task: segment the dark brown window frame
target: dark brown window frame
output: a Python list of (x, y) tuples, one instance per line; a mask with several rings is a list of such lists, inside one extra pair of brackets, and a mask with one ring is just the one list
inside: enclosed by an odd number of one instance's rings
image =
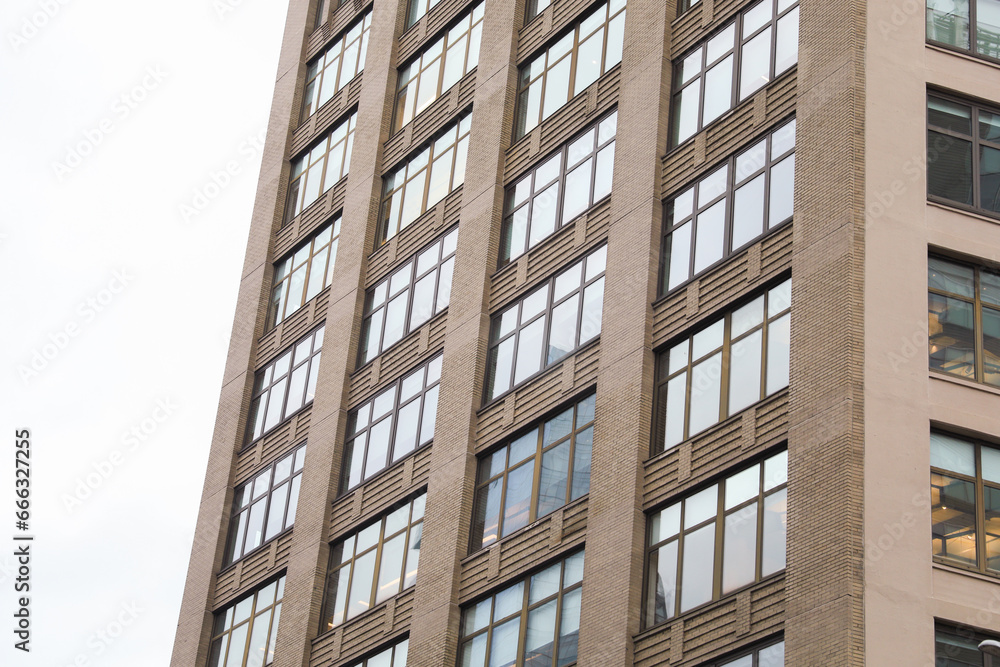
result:
[(698, 666), (701, 667), (728, 667), (738, 660), (750, 656), (752, 657), (752, 667), (761, 667), (759, 654), (763, 651), (784, 643), (784, 637), (783, 633), (777, 636), (756, 642), (751, 646), (742, 648), (735, 651), (731, 652), (724, 656)]
[[(249, 598), (253, 600), (247, 619), (241, 621), (239, 625), (247, 624), (248, 629), (242, 658), (238, 665), (246, 667), (253, 637), (252, 632), (256, 619), (265, 612), (270, 614), (268, 637), (265, 642), (265, 647), (272, 648), (275, 644), (275, 639), (279, 624), (287, 571), (283, 570), (274, 576), (270, 577), (250, 591), (213, 613), (213, 623), (211, 627), (208, 665), (229, 663), (226, 653), (216, 654), (214, 650), (218, 642), (224, 637), (232, 638), (233, 627), (226, 628), (227, 621), (232, 622), (235, 610), (242, 602)], [(276, 584), (274, 601), (262, 608), (258, 608), (258, 595), (272, 584)], [(273, 665), (273, 660), (268, 662), (266, 655), (264, 665)], [(275, 616), (278, 616), (278, 623), (275, 623)], [(225, 645), (230, 648), (228, 640)]]
[(926, 35), (926, 21), (925, 24), (925, 34), (927, 43), (944, 49), (979, 59), (994, 63), (1000, 63), (1000, 57), (994, 56), (978, 51), (976, 47), (978, 40), (979, 25), (978, 24), (978, 3), (974, 0), (968, 0), (969, 6), (969, 48), (964, 48), (960, 46), (946, 42), (937, 41)]
[[(418, 22), (422, 18), (428, 14), (441, 3), (441, 0), (406, 0), (404, 29), (404, 34)], [(413, 11), (415, 1), (422, 4), (426, 4), (426, 8), (421, 13), (417, 14)]]
[(981, 657), (978, 650), (978, 644), (985, 640), (1000, 640), (1000, 636), (988, 633), (974, 627), (958, 622), (936, 618), (934, 619), (935, 651), (935, 662), (942, 657), (946, 658), (951, 657), (947, 655), (943, 656), (939, 655), (939, 643), (938, 638), (940, 634), (950, 635), (957, 638), (970, 640), (974, 647), (969, 647), (971, 651), (975, 649), (977, 657)]
[[(283, 264), (292, 261), (291, 269), (279, 279), (273, 280), (265, 325), (265, 331), (269, 332), (303, 307), (324, 290), (332, 283), (332, 275), (336, 262), (336, 254), (339, 244), (341, 215), (339, 211), (330, 221), (321, 225), (293, 249), (273, 264), (273, 276), (277, 275)], [(315, 267), (313, 260), (324, 248), (328, 250), (326, 264), (323, 268), (323, 285), (313, 296), (309, 297), (309, 287)], [(302, 282), (302, 290), (299, 304), (290, 310), (287, 298), (292, 280), (297, 268), (305, 267), (305, 276)], [(330, 227), (330, 240), (317, 251), (315, 247), (316, 239)], [(293, 260), (306, 248), (310, 249), (308, 258), (296, 267)], [(275, 293), (280, 287), (282, 292), (279, 301)], [(280, 314), (276, 301), (280, 304)]]
[[(374, 650), (369, 652), (362, 658), (356, 659), (342, 665), (342, 667), (369, 667), (371, 659), (380, 658), (386, 653), (390, 653), (390, 663), (384, 665), (384, 667), (404, 667), (408, 653), (409, 634), (407, 632)], [(401, 664), (398, 649), (405, 644), (404, 655)]]
[[(285, 210), (281, 225), (285, 227), (315, 204), (323, 199), (323, 195), (348, 176), (351, 157), (353, 153), (353, 135), (356, 128), (358, 109), (354, 107), (340, 116), (322, 136), (289, 160), (290, 167), (288, 184), (285, 202)], [(342, 125), (347, 127), (343, 141), (344, 147), (339, 178), (328, 187), (317, 194), (316, 198), (308, 202), (301, 202), (301, 210), (295, 211), (302, 189), (301, 179), (309, 174), (311, 164), (307, 164), (297, 176), (293, 176), (296, 162), (306, 158), (318, 147), (332, 140), (333, 135)], [(329, 165), (330, 145), (328, 145), (322, 159), (321, 187), (326, 178)]]
[[(368, 38), (372, 19), (372, 8), (370, 4), (368, 9), (364, 11), (333, 39), (328, 42), (324, 49), (307, 63), (303, 89), (303, 99), (299, 118), (300, 126), (326, 104), (317, 100), (317, 106), (307, 113), (307, 105), (310, 101), (306, 91), (311, 83), (319, 79), (321, 89), (327, 75), (326, 67), (322, 68), (310, 79), (308, 70), (321, 60), (326, 58), (332, 50), (339, 48), (337, 67), (334, 77), (335, 92), (327, 98), (328, 101), (355, 78), (363, 72)], [(359, 46), (358, 61), (359, 65), (351, 79), (341, 81), (344, 64), (343, 60), (346, 47), (345, 42), (351, 31), (360, 25), (362, 30), (358, 36)], [(325, 2), (329, 4), (330, 0), (320, 0), (320, 8)], [(323, 22), (317, 22), (317, 28)]]
[[(527, 25), (540, 15), (552, 2), (552, 0), (527, 0), (525, 4), (524, 17), (524, 25)], [(544, 2), (544, 6), (540, 8), (539, 7), (540, 2)]]

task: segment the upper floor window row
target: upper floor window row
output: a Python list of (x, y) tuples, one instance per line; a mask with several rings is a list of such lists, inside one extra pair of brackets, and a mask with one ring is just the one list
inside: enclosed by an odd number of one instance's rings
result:
[(412, 26), (429, 11), (435, 7), (441, 0), (409, 0), (405, 26), (406, 30)]
[(560, 148), (557, 152), (507, 188), (505, 198), (505, 213), (502, 232), (500, 265), (504, 265), (529, 250), (611, 193), (617, 121), (617, 110), (595, 123), (580, 135)]
[(365, 15), (332, 43), (330, 47), (307, 66), (306, 79), (301, 116), (303, 121), (313, 114), (364, 69), (372, 13), (370, 9)]
[(275, 646), (281, 611), (285, 580), (285, 574), (256, 591), (250, 593), (216, 614), (214, 620), (208, 667), (263, 667), (273, 664)]
[(471, 112), (463, 115), (417, 153), (384, 177), (380, 227), (377, 244), (381, 246), (444, 198), (464, 182), (471, 124)]
[(928, 41), (935, 42), (980, 56), (996, 59), (1000, 59), (1000, 0), (926, 0), (926, 33)]
[(324, 225), (294, 251), (275, 264), (272, 292), (265, 329), (270, 330), (310, 301), (330, 284), (335, 266), (341, 219), (339, 213), (331, 223)]
[(356, 111), (331, 129), (328, 135), (306, 152), (292, 161), (284, 224), (288, 223), (342, 178), (348, 174), (357, 115)]
[(928, 172), (928, 196), (995, 215), (1000, 214), (1000, 110), (994, 110), (957, 100), (934, 95), (928, 95)]
[(408, 652), (408, 637), (388, 647), (365, 659), (351, 663), (348, 667), (406, 667), (407, 656)]
[(395, 133), (449, 89), (477, 65), (481, 39), (484, 2), (480, 2), (443, 35), (432, 43), (420, 54), (399, 70), (393, 128)]
[(610, 0), (601, 5), (575, 25), (573, 29), (547, 49), (521, 67), (519, 71), (518, 96), (514, 140), (521, 137), (620, 62), (622, 57), (626, 0)]
[(797, 63), (798, 47), (798, 0), (762, 0), (738, 15), (734, 21), (683, 57), (675, 66), (672, 117), (671, 146), (677, 146)]
[(795, 122), (794, 118), (742, 152), (730, 157), (724, 164), (666, 202), (660, 294), (666, 294), (790, 219), (793, 213)]

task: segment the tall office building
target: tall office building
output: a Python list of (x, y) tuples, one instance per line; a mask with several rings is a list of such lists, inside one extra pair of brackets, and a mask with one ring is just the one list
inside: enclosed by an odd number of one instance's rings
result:
[(638, 0), (291, 0), (234, 327), (172, 662), (176, 667), (747, 665), (980, 665), (976, 644), (1000, 624), (1000, 1), (690, 0), (684, 4)]

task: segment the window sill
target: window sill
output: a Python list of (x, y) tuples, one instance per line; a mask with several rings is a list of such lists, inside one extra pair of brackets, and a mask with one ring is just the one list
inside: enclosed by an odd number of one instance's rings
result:
[(985, 65), (996, 69), (1000, 69), (1000, 61), (995, 60), (987, 56), (964, 50), (957, 47), (947, 45), (943, 43), (927, 41), (924, 45), (930, 50), (940, 52), (948, 55), (964, 59), (974, 63)]
[(939, 560), (933, 556), (932, 567), (933, 569), (958, 575), (970, 577), (978, 580), (996, 585), (1000, 577), (1000, 573), (993, 575), (987, 574), (977, 569), (968, 568), (952, 563)]
[(954, 213), (958, 213), (994, 224), (1000, 223), (1000, 214), (992, 214), (984, 210), (928, 195), (927, 205), (936, 208)]
[(1000, 388), (983, 383), (969, 380), (932, 369), (929, 369), (931, 379), (949, 383), (995, 395), (1000, 397)]

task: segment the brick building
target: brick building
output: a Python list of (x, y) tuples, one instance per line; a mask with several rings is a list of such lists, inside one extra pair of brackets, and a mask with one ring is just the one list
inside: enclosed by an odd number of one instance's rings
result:
[(679, 5), (638, 0), (354, 0), (291, 0), (228, 360), (172, 661), (179, 666), (813, 665), (979, 665), (975, 642), (1000, 629), (1000, 213), (1000, 4), (996, 0), (883, 3), (836, 0), (701, 0)]

